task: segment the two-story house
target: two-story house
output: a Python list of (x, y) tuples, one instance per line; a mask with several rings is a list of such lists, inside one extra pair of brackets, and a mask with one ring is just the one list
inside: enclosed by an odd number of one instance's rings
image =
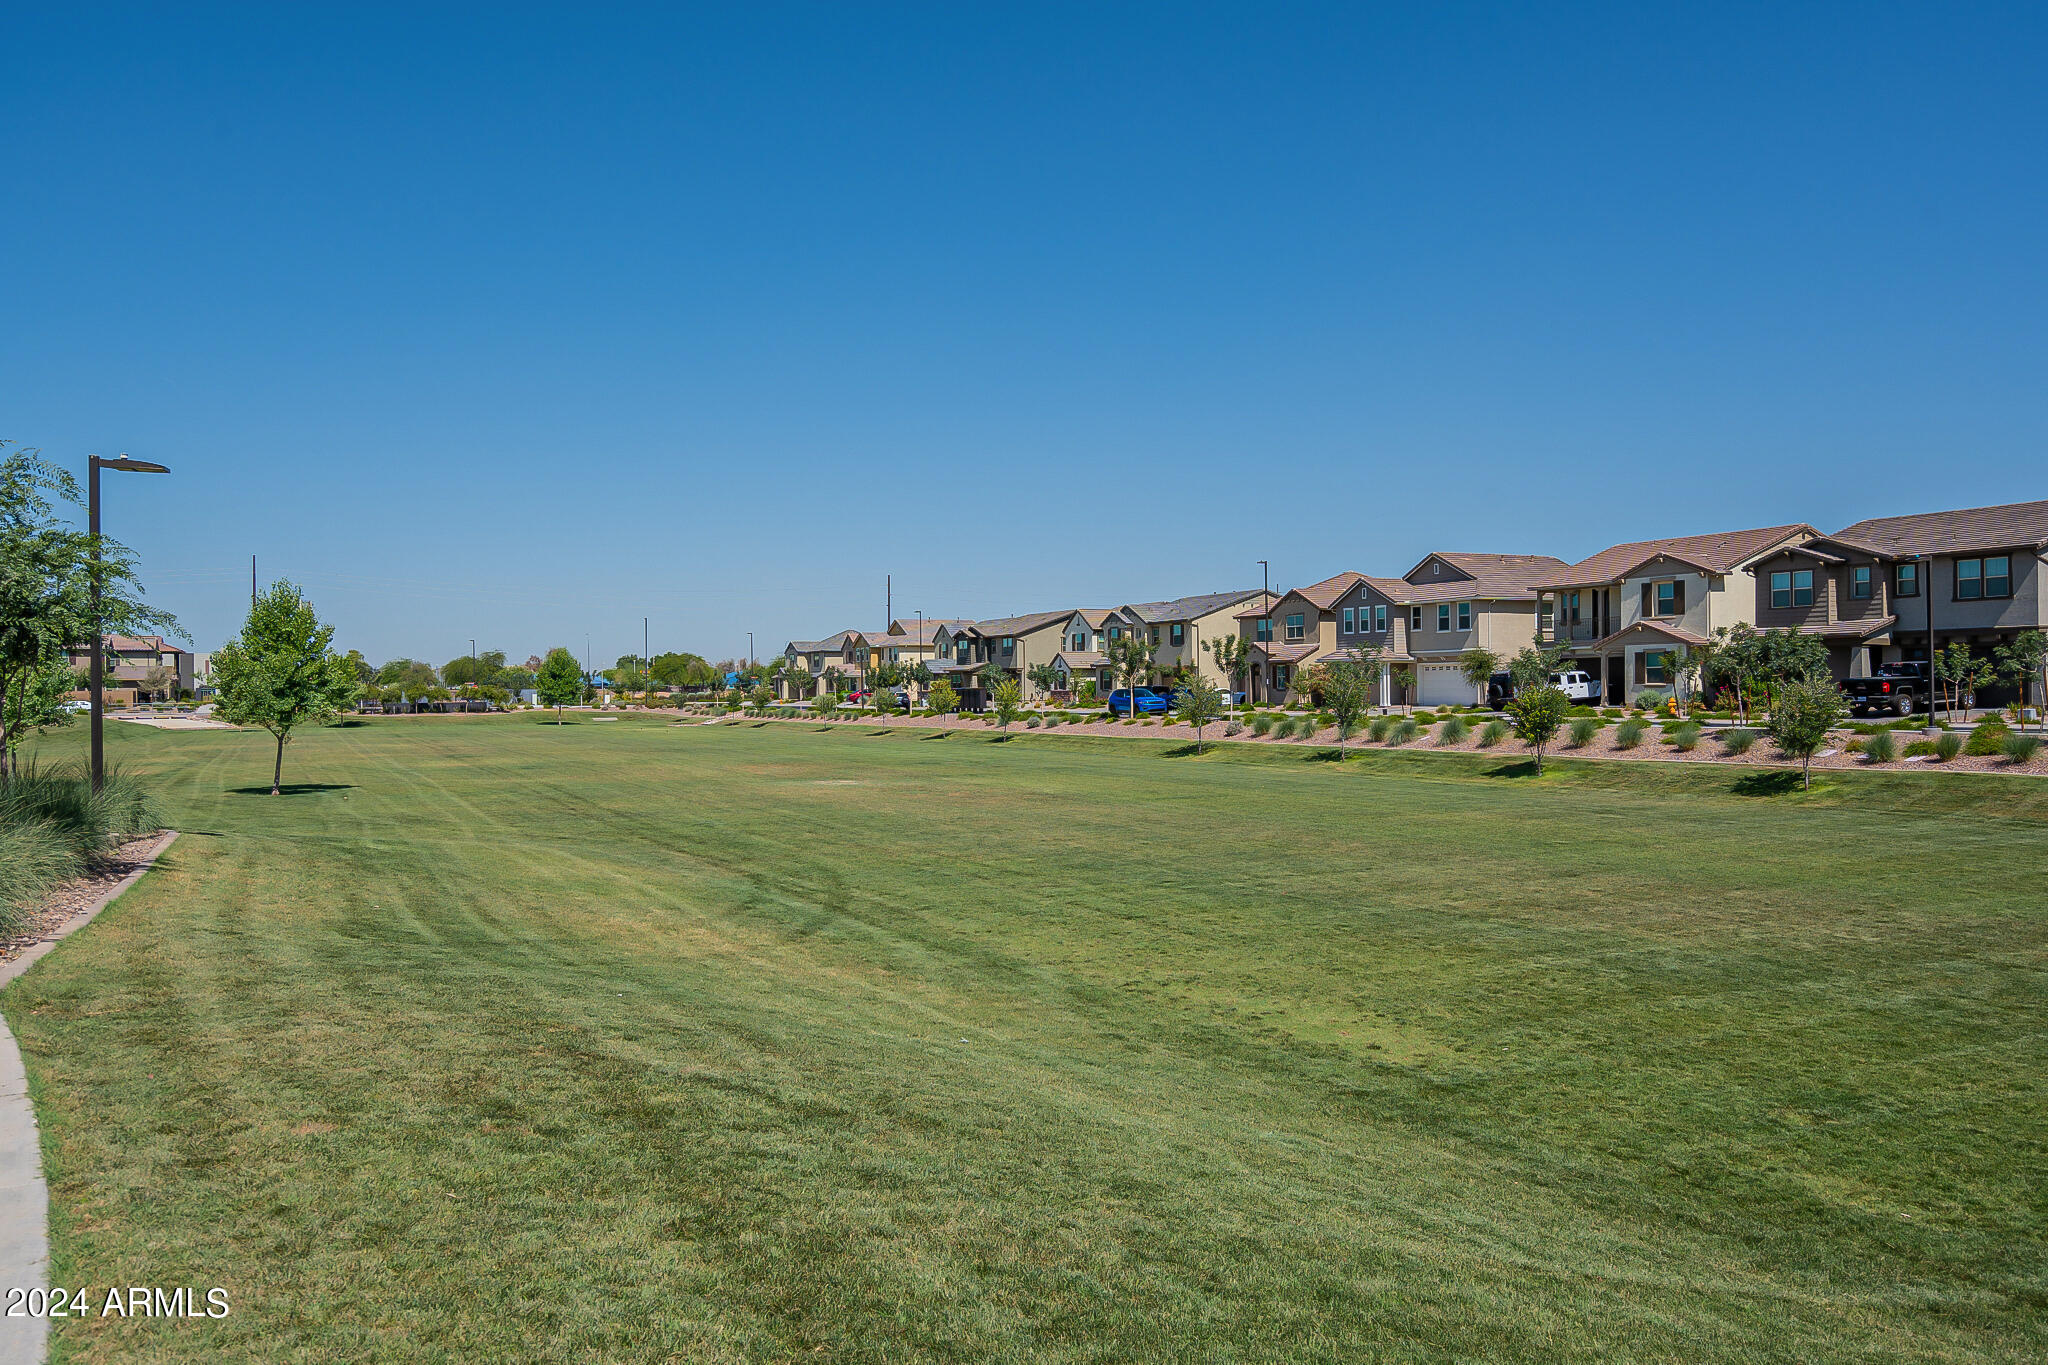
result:
[[(110, 634), (102, 638), (102, 685), (115, 705), (136, 700), (173, 700), (194, 687), (194, 655), (160, 636), (138, 637)], [(82, 649), (68, 656), (71, 666), (82, 675), (89, 671), (91, 659), (89, 652)], [(80, 699), (89, 699), (89, 693), (83, 691), (72, 694)]]
[(1132, 632), (1151, 646), (1154, 670), (1144, 685), (1155, 683), (1186, 668), (1222, 690), (1231, 690), (1231, 683), (1217, 664), (1209, 646), (1215, 639), (1242, 635), (1239, 614), (1248, 609), (1256, 613), (1271, 604), (1261, 590), (1251, 589), (1189, 596), (1176, 599), (1123, 605), (1110, 614), (1104, 628)]
[(1061, 680), (1054, 693), (1070, 696), (1083, 683), (1094, 684), (1098, 696), (1106, 696), (1114, 685), (1106, 649), (1107, 631), (1116, 612), (1111, 609), (1082, 609), (1075, 612), (1062, 632), (1058, 651), (1050, 662)]
[(1235, 614), (1241, 635), (1251, 642), (1252, 675), (1248, 692), (1253, 703), (1283, 703), (1291, 699), (1295, 675), (1303, 664), (1330, 653), (1338, 644), (1338, 602), (1366, 577), (1348, 570), (1318, 583), (1293, 589)]
[[(1454, 552), (1431, 552), (1399, 579), (1364, 578), (1337, 599), (1336, 657), (1352, 657), (1365, 648), (1376, 651), (1382, 675), (1378, 704), (1466, 705), (1485, 700), (1484, 688), (1466, 681), (1461, 660), (1468, 650), (1483, 649), (1505, 659), (1534, 643), (1539, 634), (1539, 583), (1570, 567), (1559, 558), (1543, 555)], [(1405, 694), (1394, 684), (1397, 670), (1410, 674), (1413, 683)]]
[(788, 641), (783, 654), (785, 665), (775, 682), (777, 696), (783, 700), (804, 700), (816, 696), (828, 674), (837, 673), (843, 680), (856, 686), (865, 678), (870, 652), (865, 635), (861, 631), (848, 629), (818, 641)]
[[(1955, 640), (1967, 642), (1978, 657), (1989, 656), (2022, 631), (2048, 628), (2048, 500), (1977, 508), (1866, 519), (1836, 532), (1820, 543), (1844, 558), (1838, 573), (1847, 583), (1847, 601), (1892, 619), (1886, 640), (1875, 636), (1861, 643), (1884, 649), (1879, 659), (1927, 659), (1930, 645), (1939, 650)], [(1981, 705), (2001, 705), (2016, 698), (2010, 688), (1994, 687), (1977, 692)], [(1860, 598), (1867, 581), (1872, 597)]]
[(1569, 662), (1601, 679), (1603, 701), (1625, 705), (1644, 689), (1670, 686), (1669, 660), (1707, 643), (1717, 628), (1756, 620), (1756, 565), (1786, 547), (1816, 538), (1816, 528), (1800, 523), (1754, 529), (1624, 543), (1603, 550), (1538, 583), (1543, 642), (1566, 647)]

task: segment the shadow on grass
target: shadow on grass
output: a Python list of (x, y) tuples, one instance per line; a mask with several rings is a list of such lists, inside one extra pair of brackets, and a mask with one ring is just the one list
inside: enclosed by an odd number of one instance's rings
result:
[[(354, 784), (298, 783), (285, 783), (279, 789), (280, 795), (297, 795), (350, 790), (356, 789)], [(272, 787), (266, 785), (230, 789), (228, 794), (267, 796), (271, 795)]]
[(360, 718), (348, 718), (333, 722), (329, 728), (359, 728), (367, 726), (370, 722)]
[(1800, 792), (1803, 786), (1799, 772), (1794, 771), (1775, 770), (1745, 775), (1734, 783), (1731, 789), (1734, 794), (1749, 797), (1773, 797)]
[(1535, 778), (1542, 774), (1535, 760), (1531, 759), (1501, 765), (1484, 771), (1484, 776), (1517, 779)]
[(954, 732), (945, 730), (937, 730), (922, 737), (923, 742), (942, 741), (948, 738)]

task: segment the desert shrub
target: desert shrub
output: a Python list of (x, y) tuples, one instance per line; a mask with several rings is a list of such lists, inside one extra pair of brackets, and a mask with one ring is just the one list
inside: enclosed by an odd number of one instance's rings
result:
[(1604, 717), (1611, 719), (1621, 718), (1627, 714), (1622, 707), (1600, 707), (1599, 714)]
[(1417, 710), (1412, 717), (1419, 726), (1432, 726), (1437, 723), (1438, 717), (1435, 712), (1428, 710)]
[(1406, 744), (1418, 738), (1423, 729), (1414, 718), (1404, 718), (1395, 727), (1389, 737), (1389, 743), (1396, 746)]
[(1290, 716), (1282, 716), (1274, 727), (1273, 734), (1275, 738), (1283, 740), (1292, 738), (1296, 730), (1296, 720)]
[(1511, 731), (1511, 725), (1504, 719), (1494, 719), (1486, 724), (1481, 730), (1477, 741), (1480, 748), (1490, 748), (1499, 744)]
[(1396, 720), (1390, 716), (1381, 716), (1374, 719), (1368, 727), (1368, 736), (1374, 743), (1385, 743), (1397, 724)]
[(1245, 726), (1236, 720), (1232, 720), (1226, 723), (1224, 734), (1226, 738), (1235, 738), (1244, 732)]
[(2008, 733), (2004, 741), (2003, 754), (2013, 764), (2023, 764), (2031, 761), (2040, 750), (2042, 743), (2041, 737), (2036, 735)]
[(1647, 723), (1639, 718), (1631, 718), (1623, 721), (1616, 729), (1615, 736), (1617, 747), (1624, 750), (1632, 750), (1641, 744), (1648, 728)]
[(1437, 732), (1436, 741), (1439, 746), (1447, 746), (1460, 743), (1466, 739), (1470, 732), (1470, 724), (1460, 716), (1454, 715), (1443, 722)]
[(1941, 734), (1934, 742), (1934, 754), (1942, 762), (1951, 761), (1964, 751), (1965, 743), (1963, 736), (1953, 732)]
[(1910, 758), (1932, 756), (1935, 752), (1935, 745), (1932, 741), (1924, 739), (1909, 741), (1903, 749), (1903, 757)]
[(1582, 748), (1591, 743), (1600, 727), (1598, 718), (1591, 715), (1584, 715), (1573, 719), (1569, 728), (1570, 746), (1574, 748)]
[(1680, 752), (1691, 752), (1697, 748), (1702, 728), (1696, 724), (1689, 722), (1668, 727), (1665, 731), (1665, 741)]
[(1729, 755), (1739, 756), (1748, 752), (1753, 746), (1758, 736), (1756, 731), (1740, 727), (1724, 731), (1720, 737), (1725, 751)]
[(11, 932), (19, 928), (21, 917), (59, 883), (84, 874), (123, 841), (160, 828), (162, 821), (155, 803), (143, 789), (117, 767), (107, 768), (102, 792), (94, 794), (84, 767), (42, 770), (27, 763), (17, 767), (8, 786), (0, 792), (0, 929)]
[(2005, 752), (2005, 742), (2012, 734), (2002, 720), (1994, 716), (1981, 721), (1965, 742), (1963, 753), (1973, 756), (1996, 756)]
[(1263, 737), (1272, 731), (1275, 726), (1275, 719), (1270, 713), (1260, 712), (1253, 716), (1250, 723), (1253, 733), (1257, 736)]
[(1040, 717), (1034, 715), (1027, 718), (1025, 722), (1026, 729), (1035, 729), (1040, 728), (1042, 721)]

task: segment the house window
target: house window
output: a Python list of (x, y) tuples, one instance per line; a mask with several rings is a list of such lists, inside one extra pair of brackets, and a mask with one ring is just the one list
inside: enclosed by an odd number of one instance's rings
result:
[(1383, 604), (1375, 606), (1376, 631), (1384, 632), (1387, 628), (1388, 620), (1386, 606)]
[(1873, 596), (1872, 571), (1870, 566), (1856, 566), (1851, 570), (1851, 595), (1853, 599), (1868, 600)]
[(1676, 581), (1667, 580), (1658, 582), (1654, 586), (1654, 614), (1658, 616), (1675, 616), (1681, 613), (1679, 587)]
[(1919, 595), (1919, 583), (1918, 564), (1908, 564), (1896, 565), (1895, 574), (1895, 595), (1901, 597), (1913, 597)]
[(1286, 639), (1291, 642), (1300, 641), (1305, 637), (1304, 613), (1296, 613), (1286, 616)]
[(1283, 692), (1289, 687), (1290, 666), (1285, 664), (1275, 664), (1273, 670), (1274, 684), (1277, 689)]
[(1270, 617), (1258, 619), (1255, 624), (1255, 641), (1261, 643), (1270, 643), (1272, 639), (1272, 625)]
[(1423, 608), (1419, 606), (1410, 607), (1409, 629), (1418, 633), (1423, 627)]
[(1178, 647), (1183, 645), (1185, 640), (1185, 624), (1175, 624), (1170, 627), (1170, 645)]
[(1960, 599), (2002, 598), (2010, 596), (2009, 556), (1962, 559), (1956, 561), (1956, 597)]
[(1342, 632), (1347, 635), (1356, 633), (1356, 612), (1354, 608), (1347, 607), (1342, 610)]
[(1115, 641), (1121, 638), (1121, 627), (1110, 626), (1107, 633), (1109, 640)]
[(1451, 607), (1449, 603), (1437, 605), (1437, 631), (1447, 634), (1451, 629)]
[(1155, 626), (1149, 629), (1149, 641), (1153, 646), (1157, 646), (1160, 642), (1160, 634), (1158, 628)]
[(1654, 686), (1665, 686), (1668, 680), (1667, 660), (1669, 656), (1667, 652), (1647, 653), (1644, 659), (1646, 684)]
[(1459, 602), (1457, 606), (1458, 628), (1461, 632), (1471, 629), (1471, 602)]
[(1001, 649), (1004, 654), (1010, 654), (1014, 652), (1015, 642), (1014, 637), (1004, 637), (1001, 642)]

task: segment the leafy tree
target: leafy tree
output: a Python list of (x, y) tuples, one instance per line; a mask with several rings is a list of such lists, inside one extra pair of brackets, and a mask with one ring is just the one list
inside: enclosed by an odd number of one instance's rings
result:
[(1993, 660), (1975, 657), (1966, 641), (1956, 640), (1935, 651), (1933, 673), (1938, 683), (1944, 684), (1944, 705), (1952, 721), (1957, 706), (1966, 695), (1989, 683), (1994, 675)]
[(1475, 690), (1475, 701), (1484, 701), (1486, 690), (1494, 674), (1501, 671), (1501, 656), (1496, 652), (1479, 647), (1473, 647), (1463, 652), (1459, 659), (1459, 667), (1462, 678)]
[(2020, 691), (2019, 705), (2024, 708), (2032, 699), (2030, 694), (2035, 684), (2039, 683), (2044, 705), (2048, 705), (2048, 634), (2040, 630), (2031, 629), (2022, 632), (2010, 643), (2000, 646), (1997, 653), (1997, 669), (2000, 677)]
[(175, 690), (178, 676), (175, 670), (157, 662), (147, 667), (140, 681), (140, 691), (148, 695), (152, 700), (167, 699)]
[(1194, 727), (1197, 734), (1197, 754), (1203, 752), (1205, 727), (1217, 721), (1224, 712), (1222, 692), (1211, 683), (1197, 674), (1183, 682), (1176, 692), (1176, 703), (1181, 721)]
[(839, 710), (839, 698), (837, 692), (829, 687), (821, 689), (811, 704), (811, 709), (822, 718), (830, 719)]
[(1545, 752), (1566, 720), (1572, 702), (1561, 688), (1547, 682), (1519, 692), (1507, 703), (1506, 710), (1515, 733), (1534, 750), (1538, 775), (1542, 772)]
[(1220, 635), (1211, 639), (1207, 646), (1233, 692), (1248, 691), (1247, 683), (1250, 675), (1252, 642), (1243, 635)]
[(644, 669), (654, 681), (668, 687), (689, 686), (708, 686), (718, 674), (701, 656), (694, 653), (673, 651), (654, 656)]
[(930, 689), (928, 698), (931, 709), (941, 714), (949, 714), (957, 710), (961, 703), (961, 698), (950, 680), (941, 677)]
[[(1128, 629), (1106, 642), (1106, 655), (1113, 679), (1125, 688), (1134, 689), (1144, 683), (1152, 671), (1153, 648), (1141, 631)], [(1134, 696), (1130, 699), (1131, 715), (1136, 716), (1136, 702)]]
[(622, 695), (643, 693), (649, 689), (649, 674), (641, 667), (637, 658), (623, 659), (615, 666), (611, 676), (612, 685)]
[(906, 670), (900, 662), (883, 660), (875, 665), (872, 674), (874, 688), (882, 690), (892, 689), (903, 685)]
[(252, 607), (240, 636), (213, 655), (217, 714), (232, 724), (261, 726), (276, 739), (272, 795), (280, 795), (282, 756), (294, 728), (330, 718), (354, 703), (361, 689), (348, 659), (330, 651), (334, 628), (318, 621), (312, 605), (295, 586), (281, 579), (264, 592)]
[(1323, 703), (1335, 719), (1341, 761), (1345, 743), (1357, 730), (1370, 710), (1376, 693), (1378, 668), (1375, 661), (1362, 662), (1348, 659), (1340, 659), (1327, 664)]
[(1294, 677), (1294, 689), (1307, 697), (1311, 705), (1322, 706), (1330, 679), (1328, 667), (1324, 662), (1316, 661), (1307, 664), (1298, 669)]
[(1021, 687), (1017, 679), (1005, 675), (994, 687), (991, 697), (995, 717), (1006, 737), (1009, 726), (1023, 717)]
[(774, 702), (774, 692), (765, 682), (755, 686), (749, 695), (750, 707), (754, 714), (767, 715)]
[(377, 671), (375, 680), (381, 687), (396, 688), (409, 695), (417, 695), (440, 684), (440, 679), (436, 670), (423, 662), (402, 658), (388, 662)]
[(1523, 647), (1507, 664), (1513, 690), (1517, 693), (1546, 686), (1553, 674), (1562, 670), (1566, 652), (1563, 646), (1540, 647), (1532, 645)]
[(62, 706), (76, 682), (75, 673), (66, 659), (61, 657), (41, 669), (17, 672), (13, 686), (0, 700), (0, 736), (4, 736), (9, 753), (0, 762), (0, 777), (9, 771), (21, 742), (31, 734), (68, 723), (73, 714)]
[(370, 665), (359, 650), (350, 649), (345, 656), (359, 683), (367, 687), (375, 682), (377, 677), (377, 670)]
[(1672, 687), (1672, 693), (1680, 717), (1686, 716), (1689, 705), (1697, 692), (1705, 661), (1700, 652), (1690, 648), (1666, 651), (1664, 659), (1665, 670)]
[[(58, 518), (59, 504), (81, 505), (83, 498), (73, 476), (41, 459), (40, 452), (0, 442), (0, 701), (0, 786), (9, 781), (16, 736), (4, 717), (18, 713), (29, 728), (40, 728), (30, 693), (48, 686), (48, 675), (63, 665), (70, 647), (98, 648), (103, 633), (177, 633), (176, 619), (143, 603), (132, 552), (104, 535), (98, 540)], [(101, 587), (97, 621), (91, 598), (95, 577)]]
[(1026, 677), (1042, 696), (1060, 689), (1062, 678), (1059, 670), (1049, 663), (1039, 663), (1031, 666)]
[(564, 706), (578, 703), (583, 698), (585, 683), (581, 666), (568, 649), (557, 646), (549, 651), (536, 677), (535, 687), (540, 704), (553, 707), (557, 713), (557, 725), (561, 724), (561, 710)]
[(489, 681), (493, 675), (505, 667), (506, 657), (504, 651), (487, 651), (475, 656), (463, 655), (446, 663), (440, 671), (441, 680), (451, 687), (470, 686)]
[(1781, 751), (1802, 762), (1802, 790), (1810, 790), (1810, 763), (1824, 745), (1831, 730), (1846, 717), (1846, 708), (1840, 690), (1829, 677), (1815, 676), (1788, 682), (1777, 689), (1767, 730)]

